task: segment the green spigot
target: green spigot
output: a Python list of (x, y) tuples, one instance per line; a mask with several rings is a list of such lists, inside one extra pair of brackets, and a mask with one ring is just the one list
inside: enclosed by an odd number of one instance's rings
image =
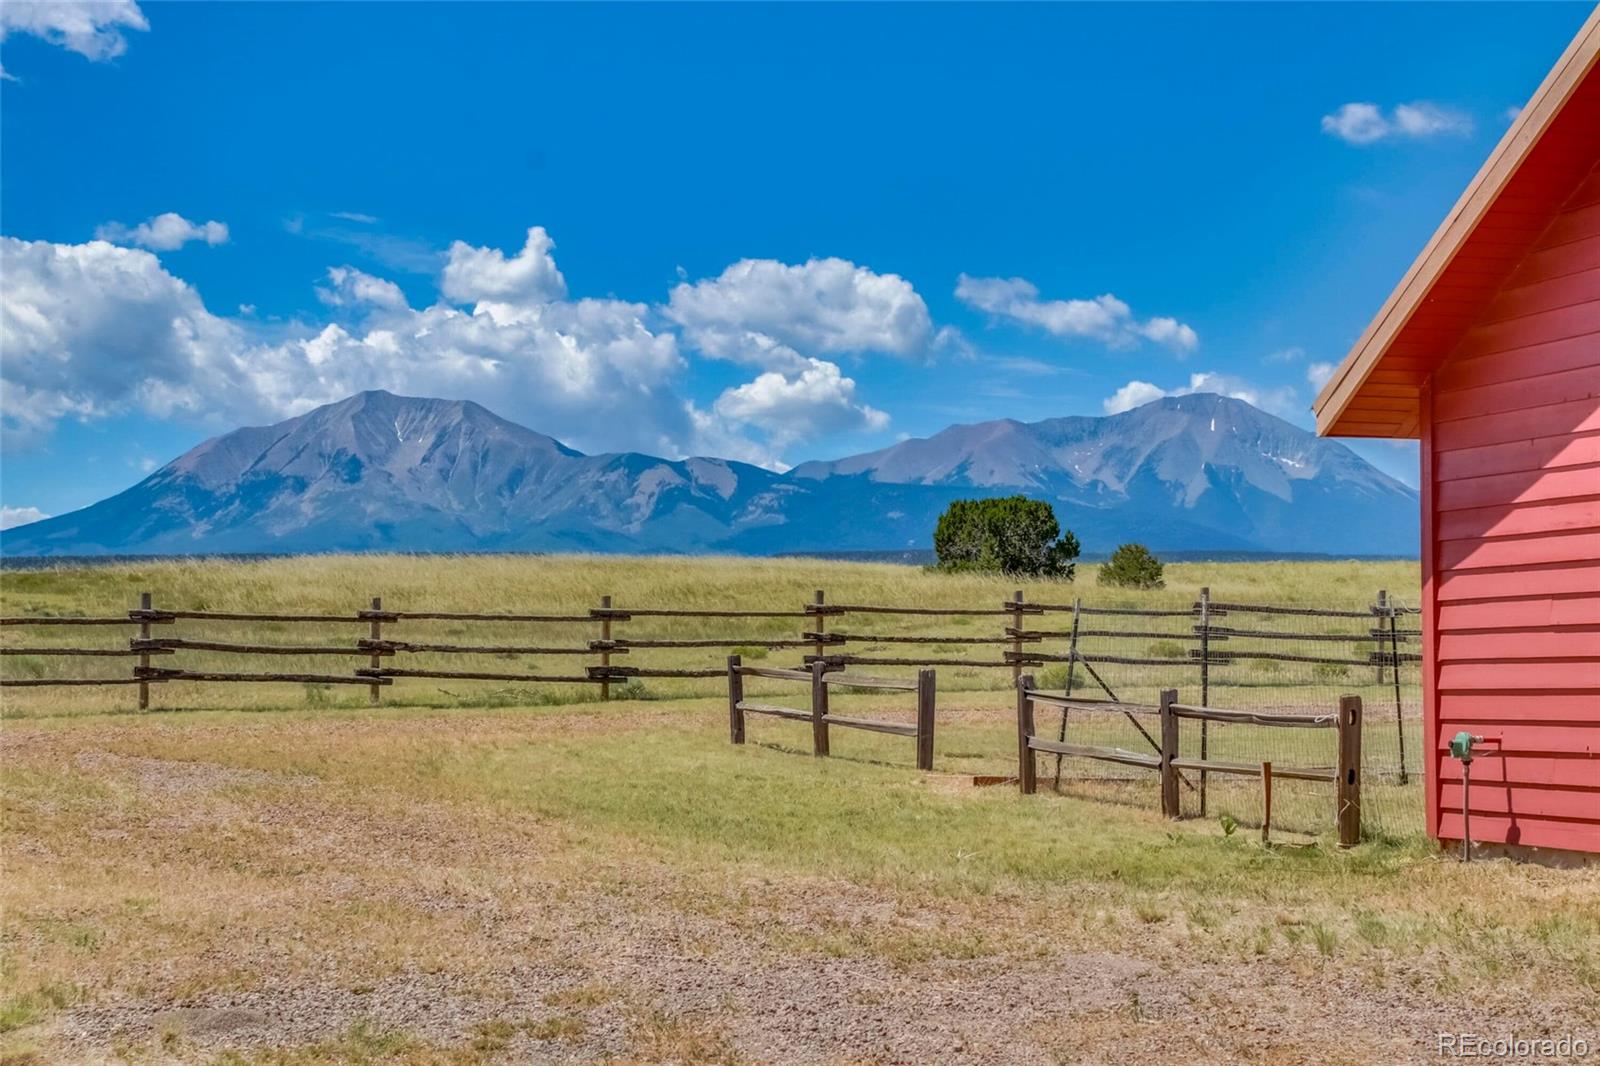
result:
[(1462, 814), (1463, 824), (1462, 861), (1471, 861), (1471, 836), (1470, 823), (1471, 811), (1470, 796), (1471, 768), (1474, 745), (1483, 741), (1483, 737), (1474, 735), (1466, 731), (1460, 731), (1451, 740), (1449, 746), (1450, 754), (1462, 763)]
[(1463, 762), (1470, 762), (1473, 757), (1473, 745), (1482, 739), (1465, 731), (1460, 731), (1451, 739), (1449, 747), (1452, 756)]

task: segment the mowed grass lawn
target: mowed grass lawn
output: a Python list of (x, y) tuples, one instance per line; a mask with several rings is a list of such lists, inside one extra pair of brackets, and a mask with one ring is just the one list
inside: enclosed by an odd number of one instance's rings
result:
[[(4, 801), (0, 1053), (7, 1062), (1109, 1062), (1156, 1055), (1187, 1061), (1429, 1061), (1438, 1031), (1600, 1036), (1600, 871), (1447, 860), (1413, 832), (1343, 852), (1323, 839), (1266, 848), (1246, 829), (1226, 837), (1214, 820), (1167, 823), (1147, 809), (969, 785), (973, 771), (1006, 768), (1015, 735), (1007, 693), (975, 689), (943, 697), (935, 774), (916, 773), (907, 739), (835, 729), (832, 759), (811, 758), (807, 725), (752, 718), (747, 746), (728, 744), (725, 701), (715, 697), (520, 706), (309, 704), (295, 688), (253, 705), (207, 707), (203, 692), (171, 687), (147, 715), (65, 691), (8, 702), (0, 746)], [(669, 588), (702, 586), (709, 564), (636, 560), (325, 560), (237, 566), (206, 564), (4, 577), (4, 614), (43, 604), (90, 613), (155, 581), (204, 576), (209, 607), (316, 605), (365, 589), (390, 566), (432, 599), (491, 597), (504, 609), (553, 597), (519, 566), (575, 584), (574, 603), (654, 573)], [(859, 580), (888, 603), (934, 597), (942, 578), (900, 568), (723, 562), (729, 587), (757, 589), (780, 577), (799, 595)], [(904, 715), (904, 697), (839, 694), (842, 711)], [(964, 578), (947, 603), (995, 598), (1012, 584)], [(1352, 585), (1402, 588), (1397, 575), (1356, 573)], [(1237, 588), (1248, 575), (1212, 569), (1203, 583)], [(1295, 579), (1308, 592), (1334, 576)]]

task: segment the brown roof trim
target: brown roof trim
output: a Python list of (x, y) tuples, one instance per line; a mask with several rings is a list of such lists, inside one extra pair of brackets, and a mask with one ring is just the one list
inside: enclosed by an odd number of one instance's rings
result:
[[(1600, 6), (1597, 6), (1449, 213), (1314, 401), (1318, 434), (1329, 434), (1394, 339), (1398, 336), (1559, 112), (1595, 65), (1600, 52)], [(1414, 425), (1407, 432), (1395, 435), (1414, 436)]]

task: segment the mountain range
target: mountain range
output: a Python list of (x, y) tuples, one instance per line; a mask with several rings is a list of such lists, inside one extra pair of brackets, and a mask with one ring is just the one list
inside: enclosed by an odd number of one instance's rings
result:
[(801, 463), (784, 474), (716, 457), (670, 460), (634, 453), (586, 455), (469, 402), (405, 397), (371, 390), (271, 426), (243, 428), (204, 442), (125, 491), (91, 506), (0, 533), (0, 548), (7, 556), (365, 551), (567, 551), (773, 554), (927, 548), (939, 513), (954, 499), (1019, 492), (1052, 502), (1060, 521), (1095, 553), (1135, 539), (1157, 550), (1410, 555), (1418, 548), (1417, 494), (1336, 442), (1322, 439), (1236, 399), (1207, 393), (1164, 398), (1117, 415), (955, 425), (933, 436), (842, 459)]

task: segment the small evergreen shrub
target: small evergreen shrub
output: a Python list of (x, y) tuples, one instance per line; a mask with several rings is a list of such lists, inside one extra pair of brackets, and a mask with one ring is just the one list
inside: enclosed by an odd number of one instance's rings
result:
[(1118, 547), (1107, 562), (1099, 570), (1097, 580), (1099, 584), (1123, 588), (1146, 589), (1164, 588), (1163, 565), (1143, 544), (1129, 543)]

